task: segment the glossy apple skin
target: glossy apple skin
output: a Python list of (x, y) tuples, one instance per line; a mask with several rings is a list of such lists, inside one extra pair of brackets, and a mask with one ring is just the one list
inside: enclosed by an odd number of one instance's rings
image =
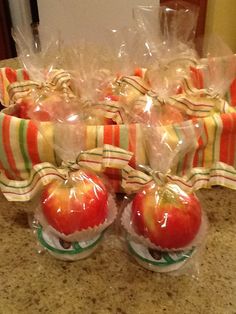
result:
[(200, 203), (194, 194), (187, 194), (176, 185), (169, 185), (159, 189), (156, 184), (153, 184), (136, 194), (132, 204), (132, 209), (131, 222), (136, 233), (150, 239), (152, 243), (164, 249), (180, 249), (189, 245), (195, 238), (200, 228), (202, 215)]
[(81, 170), (72, 173), (69, 180), (65, 181), (54, 180), (45, 187), (41, 196), (41, 206), (44, 216), (49, 224), (55, 229), (61, 233), (68, 235), (78, 231), (92, 227), (92, 228), (104, 222), (107, 217), (108, 208), (107, 204), (108, 200), (108, 193), (106, 188), (99, 177), (92, 173), (86, 170)]

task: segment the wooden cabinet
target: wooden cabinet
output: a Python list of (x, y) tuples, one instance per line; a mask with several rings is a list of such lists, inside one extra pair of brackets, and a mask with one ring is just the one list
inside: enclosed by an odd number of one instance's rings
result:
[(8, 2), (7, 0), (0, 0), (0, 60), (9, 58), (14, 57), (16, 56), (16, 52), (13, 40), (11, 36), (11, 20)]

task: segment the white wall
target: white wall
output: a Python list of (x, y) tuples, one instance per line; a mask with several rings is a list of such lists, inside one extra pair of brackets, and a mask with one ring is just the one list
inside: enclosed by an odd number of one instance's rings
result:
[[(45, 26), (47, 27), (51, 35), (57, 37), (59, 32), (62, 38), (67, 40), (76, 39), (85, 39), (90, 41), (99, 42), (105, 35), (105, 29), (116, 29), (125, 26), (131, 26), (133, 22), (132, 19), (132, 8), (136, 5), (152, 5), (159, 4), (159, 0), (38, 0), (39, 13), (40, 17), (40, 29)], [(41, 30), (41, 41), (43, 45), (48, 34)]]

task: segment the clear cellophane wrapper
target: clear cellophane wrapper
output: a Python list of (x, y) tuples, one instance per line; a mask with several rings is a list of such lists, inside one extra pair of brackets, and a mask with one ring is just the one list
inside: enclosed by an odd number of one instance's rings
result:
[[(48, 144), (52, 146), (56, 156), (58, 173), (58, 179), (54, 178), (51, 182), (42, 187), (36, 204), (35, 217), (39, 227), (50, 242), (50, 236), (69, 243), (83, 243), (99, 237), (115, 220), (117, 212), (117, 207), (112, 189), (100, 172), (104, 170), (102, 164), (99, 171), (92, 166), (98, 164), (96, 152), (92, 152), (89, 156), (81, 157), (85, 149), (85, 141), (86, 125), (91, 124), (103, 124), (103, 115), (97, 109), (101, 102), (105, 102), (113, 77), (109, 67), (105, 67), (105, 62), (109, 59), (97, 48), (92, 49), (92, 45), (82, 43), (69, 51), (66, 46), (58, 52), (58, 58), (49, 58), (54, 50), (54, 42), (43, 50), (39, 55), (35, 56), (34, 51), (28, 52), (27, 41), (23, 47), (20, 40), (22, 36), (21, 31), (14, 33), (19, 46), (20, 57), (35, 85), (27, 95), (32, 101), (27, 111), (28, 118), (33, 121)], [(63, 68), (58, 73), (58, 66)], [(53, 141), (50, 133), (53, 132)]]
[(196, 41), (196, 45), (201, 48), (199, 53), (199, 57), (197, 65), (195, 67), (191, 67), (190, 71), (192, 76), (194, 85), (199, 89), (203, 88), (209, 91), (214, 95), (218, 95), (223, 98), (226, 98), (226, 94), (229, 89), (232, 82), (235, 77), (235, 73), (236, 67), (235, 57), (233, 52), (230, 48), (218, 35), (214, 34), (209, 34), (204, 36), (204, 38), (198, 38)]
[[(186, 191), (176, 183), (171, 183), (171, 176), (178, 162), (184, 154), (191, 150), (191, 147), (201, 134), (201, 127), (197, 122), (194, 126), (186, 125), (180, 128), (184, 128), (181, 139), (173, 141), (167, 130), (160, 126), (149, 126), (145, 128), (146, 148), (149, 158), (149, 163), (150, 167), (140, 165), (139, 170), (144, 172), (150, 176), (146, 184), (140, 184), (140, 188), (131, 194), (130, 200), (123, 205), (124, 209), (121, 218), (121, 223), (126, 232), (126, 239), (130, 252), (141, 265), (151, 270), (159, 272), (171, 272), (175, 270), (182, 270), (182, 266), (185, 267), (195, 254), (201, 247), (205, 240), (207, 229), (207, 219), (202, 207), (194, 191), (188, 189)], [(157, 256), (162, 262), (155, 261), (155, 255)], [(198, 270), (193, 267), (192, 271)], [(126, 184), (128, 191), (130, 187)]]
[[(189, 119), (203, 117), (216, 113), (223, 113), (228, 112), (228, 104), (225, 104), (224, 96), (230, 85), (234, 77), (235, 71), (235, 59), (233, 53), (225, 43), (218, 37), (214, 35), (205, 36), (204, 39), (199, 38), (196, 40), (196, 29), (199, 10), (197, 6), (188, 3), (184, 1), (169, 1), (164, 5), (160, 6), (139, 6), (134, 9), (134, 16), (139, 34), (146, 49), (144, 53), (145, 57), (145, 70), (143, 78), (148, 87), (148, 92), (139, 98), (133, 100), (129, 117), (131, 123), (142, 123), (151, 125), (160, 123), (164, 125), (168, 124), (179, 123)], [(207, 108), (205, 114), (199, 110), (201, 103)]]
[[(31, 44), (31, 35), (21, 29), (15, 29), (13, 33), (16, 42), (19, 59), (31, 78), (30, 79), (28, 88), (23, 87), (24, 92), (17, 93), (17, 99), (11, 103), (11, 108), (8, 108), (8, 113), (25, 119), (31, 119), (39, 121), (56, 121), (59, 119), (75, 119), (75, 114), (79, 116), (84, 123), (88, 125), (96, 125), (113, 124), (103, 115), (106, 110), (107, 102), (113, 102), (112, 93), (113, 83), (116, 79), (116, 72), (113, 65), (114, 63), (108, 50), (103, 46), (96, 45), (82, 41), (78, 42), (68, 43), (58, 39), (50, 38), (44, 41), (44, 47), (41, 47), (41, 51), (35, 52), (35, 48)], [(44, 28), (40, 28), (40, 31), (46, 32)]]
[[(34, 215), (34, 228), (37, 238), (40, 247), (47, 251), (55, 257), (60, 259), (72, 261), (88, 257), (102, 241), (106, 232), (116, 219), (117, 213), (117, 207), (114, 194), (105, 177), (92, 170), (81, 167), (73, 166), (77, 168), (69, 169), (66, 167), (62, 170), (65, 177), (61, 177), (53, 180), (43, 187), (35, 201), (36, 207)], [(71, 247), (75, 248), (71, 253)]]
[[(131, 77), (121, 80), (121, 95), (120, 99), (125, 110), (126, 123), (138, 123), (148, 125), (166, 125), (176, 123), (180, 123), (190, 118), (185, 111), (180, 109), (168, 100), (173, 96), (183, 92), (182, 87), (183, 81), (189, 73), (189, 67), (196, 64), (197, 53), (194, 49), (193, 41), (198, 13), (196, 6), (184, 7), (180, 10), (174, 8), (154, 6), (137, 6), (134, 10), (134, 16), (137, 28), (136, 33), (139, 39), (139, 45), (133, 55), (133, 65), (140, 70), (135, 74), (140, 77)], [(126, 53), (126, 58), (130, 54)], [(127, 47), (126, 51), (130, 51)]]
[(195, 65), (198, 56), (194, 46), (194, 40), (196, 29), (198, 14), (198, 8), (181, 0), (177, 8), (174, 0), (160, 7), (156, 6), (138, 6), (134, 11), (134, 15), (136, 23), (141, 35), (144, 38), (145, 46), (148, 47), (149, 63), (145, 76), (151, 87), (151, 90), (157, 93), (160, 97), (164, 98), (178, 93), (182, 83), (183, 78), (188, 74), (190, 65)]
[[(51, 232), (56, 236), (68, 242), (75, 242), (87, 241), (96, 237), (111, 225), (115, 219), (117, 210), (113, 192), (106, 179), (101, 172), (105, 170), (101, 164), (99, 172), (92, 166), (98, 163), (96, 152), (91, 152), (90, 156), (84, 157), (83, 153), (85, 145), (85, 139), (86, 125), (82, 120), (81, 115), (77, 112), (64, 117), (52, 122), (54, 133), (54, 150), (57, 155), (57, 159), (59, 161), (59, 171), (61, 170), (64, 177), (54, 180), (44, 187), (40, 197), (35, 216), (44, 230)], [(43, 136), (47, 139), (47, 134), (42, 131)], [(88, 158), (89, 165), (82, 165), (82, 163), (86, 163)]]

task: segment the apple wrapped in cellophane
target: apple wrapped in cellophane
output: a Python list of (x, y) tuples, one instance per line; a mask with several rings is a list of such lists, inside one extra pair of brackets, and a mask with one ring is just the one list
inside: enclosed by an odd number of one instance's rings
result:
[[(101, 242), (104, 232), (115, 219), (117, 210), (112, 191), (104, 178), (99, 175), (103, 170), (103, 150), (99, 148), (86, 152), (84, 149), (84, 144), (86, 128), (78, 114), (68, 116), (70, 120), (53, 122), (54, 136), (54, 147), (58, 157), (62, 161), (57, 171), (58, 175), (49, 180), (48, 184), (44, 184), (38, 200), (38, 204), (35, 215), (35, 218), (38, 222), (37, 234), (39, 243), (51, 254), (60, 259), (67, 260), (75, 260), (84, 258), (91, 254)], [(50, 177), (50, 173), (46, 172), (46, 175)], [(48, 134), (44, 134), (46, 138)], [(110, 149), (106, 148), (106, 152)]]
[[(44, 186), (40, 195), (35, 217), (38, 222), (37, 234), (39, 243), (48, 251), (57, 258), (65, 260), (75, 260), (84, 258), (91, 254), (101, 242), (104, 232), (115, 219), (117, 210), (112, 191), (105, 179), (101, 177), (101, 173), (104, 169), (104, 158), (103, 154), (105, 149), (96, 148), (88, 152), (84, 151), (85, 147), (85, 143), (86, 125), (83, 120), (83, 116), (77, 108), (72, 106), (67, 110), (69, 105), (67, 101), (60, 103), (61, 107), (57, 110), (53, 110), (54, 120), (50, 122), (54, 132), (53, 143), (59, 164), (59, 173), (58, 177), (51, 180)], [(42, 134), (47, 141), (48, 130), (42, 129)], [(105, 151), (108, 155), (109, 148)], [(38, 124), (39, 130), (41, 130), (39, 122)]]
[(114, 220), (116, 216), (116, 205), (112, 194), (108, 187), (100, 177), (90, 170), (85, 169), (79, 168), (69, 173), (67, 179), (56, 179), (52, 181), (44, 187), (41, 194), (36, 212), (35, 217), (38, 222), (37, 233), (39, 243), (54, 256), (60, 259), (67, 260), (75, 260), (85, 258), (95, 250), (102, 240), (104, 232)]
[[(90, 255), (98, 246), (101, 242), (104, 232), (115, 219), (117, 210), (112, 191), (106, 183), (105, 179), (97, 174), (102, 172), (103, 168), (103, 150), (97, 149), (87, 152), (85, 150), (86, 127), (83, 110), (80, 106), (82, 101), (77, 97), (71, 97), (66, 92), (54, 90), (50, 84), (37, 91), (34, 104), (29, 111), (30, 116), (47, 142), (53, 146), (58, 164), (56, 172), (51, 178), (50, 169), (46, 164), (44, 168), (46, 181), (44, 183), (38, 199), (38, 203), (35, 214), (35, 219), (37, 222), (36, 234), (40, 245), (51, 254), (57, 258), (72, 261), (84, 258)], [(42, 126), (41, 120), (37, 117), (45, 111), (48, 116), (48, 127)], [(50, 136), (53, 129), (53, 138)]]
[(148, 269), (159, 272), (170, 272), (179, 269), (189, 261), (197, 253), (206, 233), (206, 221), (201, 204), (191, 187), (191, 184), (187, 183), (184, 178), (173, 174), (172, 170), (177, 168), (183, 153), (187, 153), (195, 145), (201, 130), (200, 124), (194, 123), (190, 124), (187, 120), (181, 127), (176, 126), (182, 139), (178, 139), (161, 126), (149, 126), (145, 128), (146, 140), (146, 148), (148, 152), (150, 167), (140, 165), (140, 170), (129, 169), (130, 173), (123, 182), (123, 186), (127, 193), (133, 194), (130, 201), (123, 211), (122, 218), (122, 224), (127, 233), (127, 242), (129, 250), (132, 255), (140, 264)]

